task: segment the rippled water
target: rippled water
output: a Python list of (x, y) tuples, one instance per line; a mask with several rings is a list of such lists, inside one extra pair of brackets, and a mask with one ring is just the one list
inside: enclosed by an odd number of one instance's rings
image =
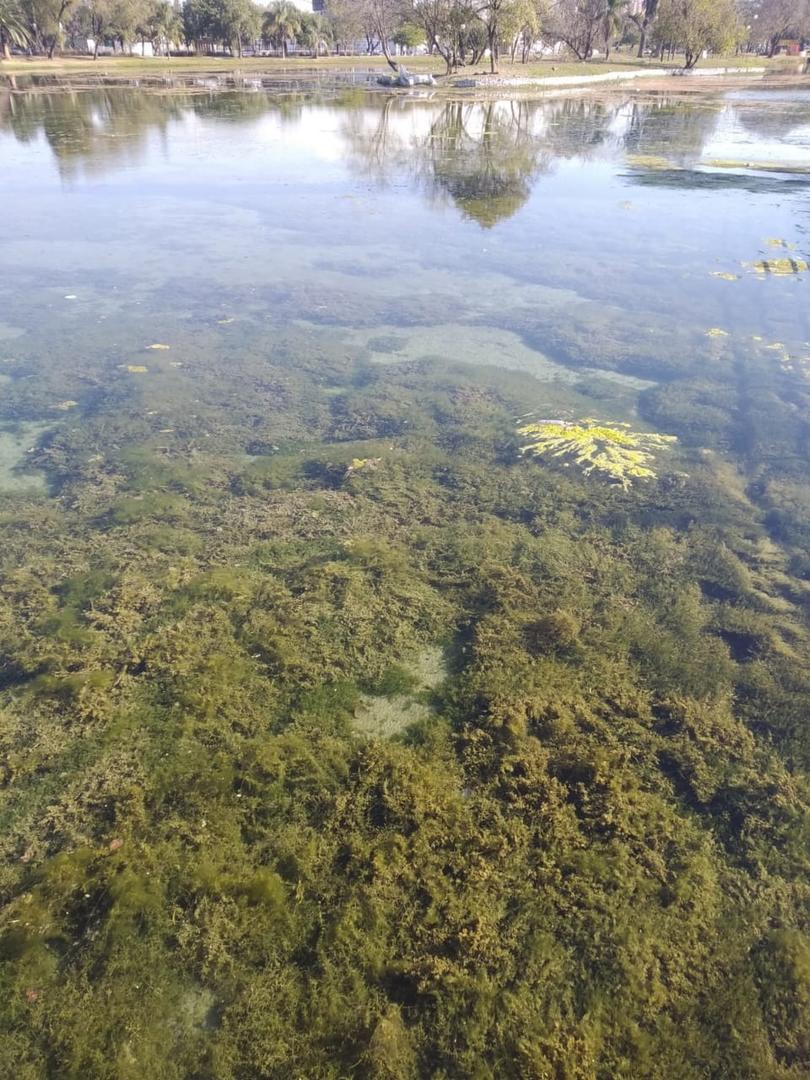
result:
[[(233, 450), (250, 450), (251, 434), (228, 412), (240, 378), (256, 380), (267, 357), (295, 372), (303, 358), (327, 400), (333, 364), (479, 364), (528, 372), (547, 382), (557, 408), (573, 393), (594, 397), (617, 418), (633, 416), (657, 384), (696, 370), (735, 387), (748, 366), (767, 381), (771, 371), (787, 397), (810, 376), (810, 306), (802, 260), (810, 260), (810, 92), (746, 89), (710, 97), (613, 91), (610, 95), (488, 101), (383, 94), (349, 82), (273, 83), (193, 79), (182, 84), (28, 83), (0, 91), (0, 190), (6, 230), (0, 252), (0, 359), (10, 374), (0, 390), (6, 487), (42, 425), (80, 424), (114, 384), (121, 400), (193, 413), (199, 394), (208, 410), (208, 434)], [(670, 410), (668, 429), (683, 436), (689, 425)]]

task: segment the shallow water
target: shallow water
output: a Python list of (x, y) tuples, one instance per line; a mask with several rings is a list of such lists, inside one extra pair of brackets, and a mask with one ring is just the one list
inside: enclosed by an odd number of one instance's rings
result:
[[(714, 382), (735, 384), (750, 365), (767, 381), (772, 370), (784, 397), (810, 375), (810, 307), (802, 261), (810, 258), (810, 92), (751, 89), (698, 98), (621, 91), (602, 96), (486, 102), (368, 92), (346, 81), (280, 83), (199, 78), (138, 86), (80, 81), (54, 86), (42, 81), (0, 91), (0, 192), (7, 228), (0, 254), (0, 359), (12, 379), (4, 386), (2, 420), (79, 426), (111, 392), (143, 413), (190, 414), (205, 379), (206, 434), (236, 449), (250, 441), (241, 416), (229, 415), (240, 377), (255, 381), (268, 359), (295, 372), (302, 366), (327, 401), (334, 365), (469, 364), (515, 369), (548, 383), (555, 409), (574, 409), (570, 394), (596, 395), (603, 417), (637, 418), (639, 395), (688, 368), (712, 369)], [(4, 468), (5, 483), (21, 484), (13, 468)]]

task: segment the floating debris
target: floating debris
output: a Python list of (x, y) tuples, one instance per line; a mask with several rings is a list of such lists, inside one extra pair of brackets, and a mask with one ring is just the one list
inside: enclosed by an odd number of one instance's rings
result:
[(235, 317), (230, 317), (217, 320), (217, 325), (229, 325), (235, 321)]
[(721, 328), (712, 328), (706, 331), (706, 336), (712, 338), (720, 338), (729, 336), (728, 331)]
[(147, 346), (148, 349), (153, 350), (158, 350), (163, 351), (168, 350), (172, 347), (167, 344), (155, 343)]
[(713, 271), (711, 276), (728, 281), (740, 280), (741, 275), (726, 271)]
[(742, 264), (753, 269), (758, 275), (787, 276), (796, 275), (807, 271), (810, 265), (805, 259), (784, 257), (775, 259), (766, 259)]
[(75, 300), (77, 299), (77, 295), (73, 294), (68, 294), (64, 296), (65, 301), (66, 300), (71, 300), (69, 301)]
[(795, 250), (797, 245), (780, 238), (766, 238), (765, 242), (768, 246), (776, 248), (783, 248), (789, 250)]
[(144, 365), (135, 364), (125, 365), (125, 370), (129, 373), (137, 374), (144, 373), (148, 372), (148, 367)]
[(546, 420), (518, 427), (518, 434), (530, 440), (521, 448), (521, 453), (567, 459), (562, 463), (579, 465), (585, 474), (598, 473), (627, 490), (635, 479), (654, 478), (656, 474), (649, 466), (654, 459), (654, 451), (677, 441), (675, 436), (651, 433), (638, 433), (629, 430), (629, 425), (606, 426), (591, 417), (575, 423), (553, 420)]
[(68, 399), (55, 404), (52, 408), (62, 411), (67, 411), (78, 406), (78, 402), (74, 400)]

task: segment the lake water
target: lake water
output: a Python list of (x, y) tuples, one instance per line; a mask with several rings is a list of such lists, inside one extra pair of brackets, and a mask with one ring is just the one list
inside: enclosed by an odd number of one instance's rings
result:
[(673, 78), (672, 91), (489, 100), (385, 93), (356, 79), (32, 82), (0, 90), (0, 983), (0, 1076), (131, 1080), (344, 1080), (348, 1077), (501, 1080), (808, 1077), (810, 771), (810, 302), (810, 90), (760, 88), (691, 95)]
[[(694, 439), (694, 419), (681, 423), (653, 388), (676, 377), (736, 386), (750, 368), (790, 399), (810, 375), (810, 307), (802, 261), (810, 258), (810, 91), (750, 88), (708, 96), (615, 91), (607, 95), (483, 101), (375, 93), (354, 82), (211, 79), (144, 84), (36, 83), (0, 90), (0, 195), (7, 227), (0, 253), (0, 357), (6, 376), (2, 397), (4, 484), (20, 488), (16, 467), (32, 445), (27, 424), (77, 425), (112, 396), (155, 416), (149, 435), (182, 422), (188, 439), (194, 402), (209, 410), (203, 433), (234, 453), (281, 436), (263, 430), (262, 405), (277, 406), (261, 377), (266, 361), (305, 376), (310, 411), (328, 406), (338, 367), (406, 363), (483, 365), (529, 373), (550, 385), (549, 407), (564, 414), (573, 392), (597, 398), (593, 411), (613, 419), (643, 419)], [(740, 449), (726, 433), (719, 440), (731, 454)]]

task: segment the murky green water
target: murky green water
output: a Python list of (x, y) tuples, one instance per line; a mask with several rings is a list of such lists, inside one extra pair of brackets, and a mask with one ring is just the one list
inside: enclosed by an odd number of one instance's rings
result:
[[(642, 418), (662, 429), (740, 453), (739, 380), (752, 377), (789, 403), (810, 377), (810, 306), (802, 260), (810, 259), (810, 92), (747, 90), (700, 98), (627, 92), (605, 96), (483, 102), (391, 96), (347, 84), (232, 84), (198, 78), (179, 85), (32, 84), (0, 91), (0, 185), (6, 230), (0, 253), (0, 359), (6, 372), (0, 403), (6, 424), (74, 425), (113, 402), (136, 411), (144, 439), (164, 432), (163, 442), (212, 438), (228, 452), (243, 452), (301, 431), (331, 404), (346, 368), (408, 363), (486, 365), (530, 374), (549, 384), (549, 407), (578, 411), (583, 395), (603, 417)], [(267, 362), (300, 379), (297, 430), (276, 430), (270, 422), (283, 388), (262, 377)], [(4, 482), (19, 487), (11, 450), (30, 448), (9, 429), (3, 435)], [(675, 405), (662, 390), (675, 380), (683, 391)]]

